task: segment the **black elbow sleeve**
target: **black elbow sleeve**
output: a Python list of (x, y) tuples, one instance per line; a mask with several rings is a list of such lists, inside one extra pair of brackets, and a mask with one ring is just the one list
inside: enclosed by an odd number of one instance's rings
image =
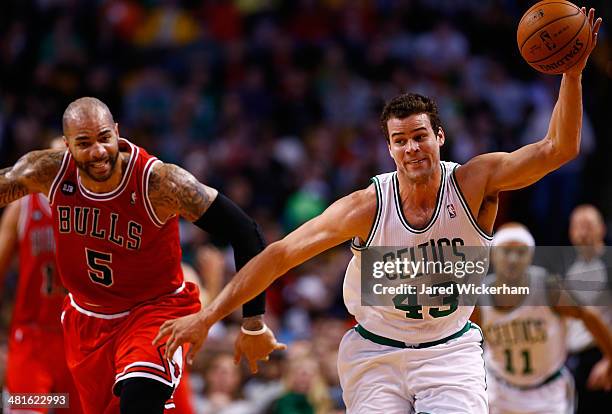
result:
[[(220, 192), (208, 209), (194, 224), (213, 235), (229, 242), (233, 246), (235, 263), (238, 272), (251, 258), (255, 256), (265, 248), (265, 242), (258, 224), (232, 201)], [(243, 305), (243, 317), (262, 315), (265, 311), (265, 291), (252, 300)]]

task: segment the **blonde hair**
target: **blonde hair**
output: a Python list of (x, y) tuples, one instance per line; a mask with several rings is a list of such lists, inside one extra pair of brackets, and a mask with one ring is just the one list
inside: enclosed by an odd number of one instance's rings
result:
[(316, 367), (316, 371), (312, 380), (311, 385), (306, 395), (308, 402), (313, 406), (315, 414), (326, 414), (332, 411), (333, 406), (329, 391), (328, 383), (324, 380), (318, 360), (311, 355), (303, 355), (296, 358), (289, 359), (288, 368), (283, 379), (286, 389), (290, 388), (296, 373), (296, 369), (304, 366), (309, 363), (311, 363)]

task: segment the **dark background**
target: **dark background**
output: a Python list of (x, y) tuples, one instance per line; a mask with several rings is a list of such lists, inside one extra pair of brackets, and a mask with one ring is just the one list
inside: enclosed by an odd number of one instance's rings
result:
[[(3, 1), (0, 14), (0, 167), (7, 167), (28, 151), (45, 147), (50, 139), (61, 134), (61, 115), (68, 102), (85, 95), (98, 97), (111, 108), (122, 135), (165, 161), (184, 166), (202, 181), (226, 193), (261, 223), (269, 241), (276, 240), (307, 219), (321, 212), (331, 201), (367, 185), (370, 176), (394, 169), (377, 119), (384, 102), (401, 92), (419, 92), (437, 99), (447, 138), (442, 159), (464, 162), (476, 154), (492, 151), (510, 151), (544, 136), (561, 77), (538, 74), (521, 59), (516, 43), (516, 23), (533, 1), (433, 0), (224, 1), (120, 0), (96, 1), (45, 0), (33, 1)], [(579, 202), (596, 204), (609, 222), (612, 213), (610, 108), (612, 69), (609, 26), (612, 22), (612, 2), (603, 0), (588, 2), (604, 20), (597, 47), (584, 74), (584, 119), (582, 156), (530, 188), (502, 195), (497, 225), (512, 220), (528, 224), (539, 245), (566, 245), (568, 215)], [(337, 338), (343, 331), (347, 315), (341, 301), (341, 279), (350, 253), (343, 247), (322, 256), (285, 277), (269, 292), (269, 310), (282, 339), (294, 343), (307, 338), (308, 357), (317, 361), (334, 401), (338, 402), (338, 384), (333, 372)], [(191, 225), (183, 225), (185, 260), (195, 265), (196, 250), (204, 237)], [(219, 349), (232, 349), (225, 339), (219, 339)]]

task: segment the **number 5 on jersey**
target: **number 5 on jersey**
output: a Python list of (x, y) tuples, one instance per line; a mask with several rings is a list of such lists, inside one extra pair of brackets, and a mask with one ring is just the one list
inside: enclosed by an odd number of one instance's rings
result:
[(89, 267), (88, 272), (90, 278), (93, 282), (107, 287), (112, 285), (114, 281), (113, 278), (113, 271), (109, 265), (112, 263), (112, 254), (95, 251), (85, 248), (86, 256), (88, 267)]

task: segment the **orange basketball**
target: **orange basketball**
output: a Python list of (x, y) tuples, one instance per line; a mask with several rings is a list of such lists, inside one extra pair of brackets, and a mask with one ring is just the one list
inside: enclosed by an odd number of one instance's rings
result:
[(586, 14), (581, 11), (579, 7), (568, 1), (560, 0), (545, 0), (535, 4), (525, 13), (518, 24), (517, 41), (520, 52), (525, 61), (538, 71), (549, 74), (558, 74), (562, 73), (577, 63), (587, 51), (591, 38), (591, 27)]

